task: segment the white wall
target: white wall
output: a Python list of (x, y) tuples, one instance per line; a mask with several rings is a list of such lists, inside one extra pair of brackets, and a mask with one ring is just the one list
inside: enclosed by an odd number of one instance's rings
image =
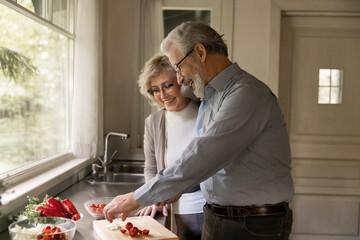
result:
[(233, 26), (234, 32), (233, 49), (234, 59), (240, 66), (242, 68), (255, 76), (268, 85), (277, 96), (278, 93), (278, 74), (279, 52), (280, 28), (280, 9), (273, 1), (265, 0), (258, 0), (254, 1), (244, 0), (235, 0), (234, 9), (234, 19)]
[(236, 0), (234, 10), (235, 8), (233, 30), (234, 28), (233, 53), (234, 59), (240, 66), (242, 68), (254, 75), (263, 81), (267, 83), (268, 75), (268, 64), (269, 42), (269, 18), (271, 1), (265, 0), (252, 1), (244, 0)]

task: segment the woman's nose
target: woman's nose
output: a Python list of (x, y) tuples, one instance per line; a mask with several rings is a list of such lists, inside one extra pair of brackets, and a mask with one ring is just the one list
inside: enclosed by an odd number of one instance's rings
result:
[(162, 99), (167, 96), (167, 93), (162, 89), (160, 92), (160, 96)]

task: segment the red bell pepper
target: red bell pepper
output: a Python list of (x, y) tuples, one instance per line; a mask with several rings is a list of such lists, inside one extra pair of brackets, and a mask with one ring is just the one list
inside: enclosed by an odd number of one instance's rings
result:
[(58, 210), (59, 211), (64, 212), (62, 213), (66, 214), (66, 211), (61, 202), (54, 198), (49, 198), (46, 203), (47, 204), (45, 204), (47, 208), (54, 208)]
[(54, 208), (51, 208), (40, 206), (36, 208), (36, 211), (40, 211), (40, 215), (46, 217), (62, 217), (66, 218), (66, 215), (62, 212)]
[(62, 201), (62, 204), (66, 211), (72, 215), (70, 216), (74, 216), (75, 214), (79, 214), (76, 208), (73, 204), (69, 199), (66, 199)]
[(76, 221), (80, 219), (81, 218), (79, 214), (75, 214), (70, 218), (75, 221)]

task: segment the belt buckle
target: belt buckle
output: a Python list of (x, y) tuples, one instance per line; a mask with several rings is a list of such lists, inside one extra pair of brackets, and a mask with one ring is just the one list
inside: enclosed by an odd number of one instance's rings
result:
[(249, 210), (244, 208), (238, 207), (227, 206), (226, 208), (227, 212), (227, 217), (233, 219), (233, 218), (242, 217), (246, 217), (251, 215), (251, 212)]
[(230, 206), (226, 206), (227, 213), (227, 217), (233, 219), (235, 217), (236, 217), (234, 213), (234, 209), (235, 210), (237, 209)]
[(238, 208), (237, 210), (241, 210), (240, 211), (239, 215), (242, 217), (247, 217), (251, 215), (251, 213), (248, 209), (244, 208), (240, 208), (242, 207)]

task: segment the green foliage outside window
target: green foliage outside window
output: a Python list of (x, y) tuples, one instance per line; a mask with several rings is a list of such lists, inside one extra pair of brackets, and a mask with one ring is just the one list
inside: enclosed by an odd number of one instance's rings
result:
[(5, 6), (0, 3), (0, 133), (0, 174), (31, 162), (56, 154), (65, 150), (68, 124), (67, 112), (69, 93), (69, 39)]
[(2, 71), (3, 75), (11, 80), (17, 81), (20, 80), (24, 80), (32, 75), (36, 72), (36, 67), (32, 65), (32, 60), (23, 55), (4, 47), (0, 47), (0, 68)]

